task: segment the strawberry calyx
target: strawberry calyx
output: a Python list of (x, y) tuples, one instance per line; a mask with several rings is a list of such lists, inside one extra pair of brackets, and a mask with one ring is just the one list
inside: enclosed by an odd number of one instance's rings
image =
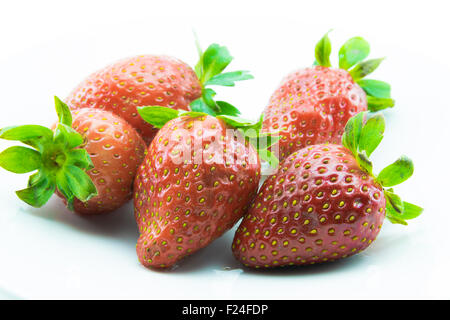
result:
[(197, 76), (202, 85), (202, 96), (190, 103), (190, 110), (198, 112), (202, 112), (213, 116), (220, 115), (238, 116), (241, 112), (228, 102), (215, 100), (216, 92), (208, 86), (214, 85), (225, 86), (235, 86), (235, 82), (252, 79), (254, 78), (249, 72), (244, 70), (228, 72), (223, 72), (231, 62), (233, 58), (226, 47), (216, 44), (212, 44), (203, 52), (197, 39), (196, 44), (199, 56), (199, 60), (194, 69)]
[(373, 165), (369, 158), (383, 138), (385, 127), (385, 123), (384, 116), (380, 113), (362, 112), (349, 119), (346, 125), (342, 140), (342, 145), (351, 151), (361, 169), (374, 177), (376, 182), (382, 186), (386, 200), (386, 217), (393, 223), (407, 225), (406, 221), (418, 217), (423, 211), (423, 209), (406, 201), (402, 201), (400, 197), (396, 195), (391, 187), (399, 184), (405, 181), (412, 176), (414, 169), (412, 160), (405, 156), (402, 156), (393, 163), (387, 166), (376, 175), (373, 172)]
[(31, 206), (38, 208), (44, 206), (57, 189), (66, 199), (69, 209), (73, 210), (73, 202), (75, 198), (85, 202), (97, 195), (97, 189), (86, 171), (94, 167), (87, 151), (82, 148), (84, 137), (72, 128), (72, 116), (67, 105), (55, 96), (55, 107), (59, 120), (54, 131), (46, 127), (38, 125), (27, 125), (7, 127), (0, 130), (0, 138), (13, 141), (18, 141), (31, 147), (15, 146), (6, 149), (0, 153), (0, 166), (11, 172), (20, 174), (34, 172), (29, 178), (27, 188), (15, 192), (18, 197)]
[[(370, 46), (368, 42), (361, 37), (353, 37), (345, 42), (339, 51), (339, 68), (347, 70), (357, 84), (366, 92), (367, 98), (368, 109), (373, 112), (394, 107), (395, 102), (391, 97), (391, 88), (389, 84), (379, 80), (363, 79), (368, 75), (375, 71), (385, 58), (369, 59), (365, 60), (368, 56), (370, 52)], [(325, 67), (331, 67), (330, 57), (331, 51), (331, 42), (328, 36), (329, 31), (320, 39), (315, 48), (315, 60), (314, 65), (319, 65)]]
[[(228, 125), (238, 130), (255, 148), (260, 158), (265, 161), (271, 166), (275, 168), (278, 167), (279, 161), (277, 157), (270, 151), (270, 147), (279, 141), (280, 137), (270, 133), (261, 132), (263, 119), (262, 115), (257, 122), (231, 115), (221, 114), (213, 116), (222, 120)], [(143, 119), (157, 128), (161, 128), (170, 120), (183, 116), (189, 116), (194, 118), (209, 115), (208, 113), (196, 111), (177, 110), (161, 106), (144, 106), (142, 107), (138, 107), (138, 112)]]

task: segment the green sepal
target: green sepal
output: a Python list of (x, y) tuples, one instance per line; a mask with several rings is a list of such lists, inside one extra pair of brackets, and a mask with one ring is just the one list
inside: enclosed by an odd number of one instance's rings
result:
[(46, 176), (39, 173), (38, 174), (32, 175), (29, 180), (29, 184), (28, 188), (16, 191), (16, 195), (23, 201), (33, 207), (39, 208), (46, 204), (51, 197), (55, 193), (56, 186), (54, 182)]
[(179, 111), (171, 108), (159, 106), (144, 106), (137, 108), (139, 114), (143, 119), (143, 120), (157, 128), (161, 128), (169, 121), (179, 116)]
[(49, 143), (53, 140), (53, 131), (48, 128), (38, 125), (22, 125), (20, 126), (16, 126), (6, 127), (0, 130), (0, 138), (5, 140), (18, 141), (31, 146), (37, 149), (42, 152), (43, 150), (43, 146)]
[(60, 123), (70, 127), (72, 124), (72, 115), (68, 106), (61, 100), (56, 96), (54, 97), (55, 103), (55, 108), (58, 116), (59, 122)]
[(389, 187), (397, 185), (405, 181), (411, 177), (414, 171), (414, 168), (412, 160), (405, 156), (401, 156), (400, 158), (390, 165), (384, 168), (377, 176), (377, 180), (381, 185), (385, 187)]
[(247, 71), (236, 71), (232, 72), (222, 73), (214, 76), (204, 83), (205, 86), (212, 85), (231, 86), (235, 86), (235, 82), (240, 81), (252, 79), (255, 78)]
[(217, 112), (213, 110), (209, 104), (205, 101), (204, 97), (202, 97), (198, 99), (191, 102), (190, 105), (190, 109), (195, 112), (199, 112), (208, 114), (209, 115), (214, 116), (218, 113)]
[(386, 216), (392, 223), (397, 224), (407, 225), (407, 222), (404, 220), (410, 220), (416, 218), (423, 212), (423, 208), (420, 207), (405, 201), (402, 201), (400, 197), (394, 193), (392, 189), (388, 189), (384, 191), (386, 202)]
[(344, 45), (340, 48), (339, 53), (339, 68), (347, 70), (356, 64), (364, 60), (369, 54), (370, 50), (370, 46), (367, 41), (360, 37), (353, 37), (344, 43)]
[(83, 144), (84, 140), (84, 139), (80, 134), (70, 127), (62, 123), (59, 123), (56, 128), (55, 130), (54, 139), (54, 143), (63, 145), (65, 149), (72, 149), (79, 146)]
[(0, 166), (9, 171), (15, 173), (19, 173), (19, 174), (31, 172), (36, 170), (42, 166), (42, 160), (41, 155), (38, 151), (28, 148), (20, 146), (14, 146), (7, 149), (0, 153)]
[(218, 106), (220, 110), (220, 114), (225, 115), (235, 116), (239, 116), (241, 114), (239, 110), (235, 107), (229, 103), (224, 101), (216, 101), (216, 103)]
[(365, 163), (364, 168), (369, 169), (367, 162), (369, 157), (379, 144), (383, 137), (385, 126), (384, 116), (380, 113), (361, 112), (349, 119), (346, 125), (342, 139), (342, 144), (351, 151), (355, 158), (360, 158), (359, 153), (365, 153), (362, 157), (362, 162)]
[(360, 167), (365, 171), (371, 175), (372, 175), (373, 165), (369, 158), (364, 150), (362, 152), (358, 152), (356, 155), (356, 159)]
[(66, 162), (68, 165), (72, 165), (78, 167), (87, 171), (92, 169), (95, 167), (94, 166), (88, 152), (84, 149), (75, 149), (70, 151), (66, 154), (67, 160), (66, 158)]
[(418, 206), (408, 202), (404, 201), (403, 202), (403, 213), (402, 215), (404, 219), (408, 220), (416, 218), (422, 214), (424, 210), (424, 209)]
[(198, 69), (199, 71), (198, 77), (203, 84), (204, 84), (213, 77), (221, 73), (229, 64), (233, 58), (226, 47), (215, 44), (211, 44), (203, 53), (201, 57), (201, 63)]
[(75, 197), (71, 189), (65, 176), (64, 172), (61, 171), (57, 173), (56, 178), (56, 186), (59, 192), (63, 195), (67, 202), (67, 208), (72, 211), (74, 210), (74, 201)]
[(358, 63), (354, 68), (349, 71), (351, 76), (356, 81), (363, 78), (371, 73), (376, 70), (376, 69), (384, 59), (385, 58), (379, 58), (377, 59), (371, 59)]
[(331, 43), (328, 34), (331, 30), (325, 34), (319, 41), (316, 45), (315, 50), (315, 63), (316, 63), (321, 66), (327, 67), (331, 67), (330, 57), (331, 51)]
[(91, 179), (84, 170), (72, 165), (68, 165), (64, 167), (64, 174), (63, 178), (66, 180), (66, 184), (69, 186), (70, 190), (76, 198), (83, 202), (89, 201), (92, 198), (98, 195), (97, 190)]
[(363, 126), (364, 112), (361, 112), (349, 119), (345, 127), (343, 136), (342, 137), (342, 142), (343, 146), (350, 150), (354, 156), (357, 154), (362, 128)]
[(367, 102), (369, 111), (374, 112), (394, 107), (396, 101), (390, 98), (380, 98), (369, 96), (367, 96)]
[(357, 83), (366, 93), (369, 96), (376, 98), (390, 99), (391, 97), (391, 86), (387, 83), (382, 81), (370, 79), (361, 79), (357, 81)]
[(379, 144), (382, 141), (385, 128), (385, 121), (383, 116), (379, 113), (372, 114), (368, 113), (366, 116), (366, 122), (363, 126), (358, 144), (359, 145), (358, 150), (364, 150), (368, 158)]

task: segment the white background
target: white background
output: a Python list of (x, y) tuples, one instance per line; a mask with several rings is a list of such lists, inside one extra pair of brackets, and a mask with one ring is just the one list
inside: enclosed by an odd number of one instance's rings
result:
[[(138, 264), (134, 248), (137, 235), (130, 205), (109, 216), (85, 219), (72, 215), (55, 197), (41, 210), (31, 209), (16, 199), (13, 191), (25, 186), (26, 178), (0, 171), (0, 298), (206, 298), (219, 299), (242, 298), (303, 299), (326, 298), (449, 298), (450, 270), (448, 169), (449, 114), (450, 26), (446, 1), (179, 1), (1, 1), (0, 9), (0, 126), (31, 123), (50, 124), (55, 118), (52, 102), (54, 94), (64, 98), (77, 83), (91, 72), (121, 57), (145, 53), (163, 53), (173, 55), (194, 66), (197, 58), (192, 33), (195, 29), (204, 47), (213, 41), (228, 46), (235, 59), (229, 69), (249, 69), (256, 78), (233, 88), (219, 89), (220, 97), (237, 105), (247, 117), (256, 118), (283, 76), (292, 70), (312, 64), (315, 43), (327, 30), (332, 29), (333, 57), (345, 39), (357, 35), (365, 37), (372, 45), (371, 57), (388, 57), (372, 77), (390, 82), (398, 105), (386, 113), (387, 128), (385, 139), (373, 156), (376, 168), (380, 169), (401, 154), (408, 154), (415, 161), (416, 175), (396, 190), (405, 199), (425, 207), (425, 213), (407, 227), (385, 224), (376, 242), (362, 254), (337, 263), (296, 269), (267, 272), (251, 272), (240, 268), (230, 252), (231, 233), (182, 263), (175, 271), (158, 272), (145, 269)], [(10, 144), (0, 142), (1, 150)]]

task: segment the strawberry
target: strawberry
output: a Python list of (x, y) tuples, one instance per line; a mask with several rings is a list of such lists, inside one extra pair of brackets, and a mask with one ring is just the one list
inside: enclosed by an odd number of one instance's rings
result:
[(291, 153), (299, 149), (310, 145), (328, 142), (333, 143), (340, 143), (344, 128), (349, 118), (362, 111), (370, 110), (374, 111), (393, 106), (394, 102), (390, 97), (390, 85), (382, 81), (362, 79), (367, 75), (374, 71), (383, 59), (374, 59), (363, 61), (369, 55), (369, 44), (363, 39), (359, 37), (352, 38), (343, 45), (339, 52), (339, 68), (331, 68), (330, 58), (331, 46), (329, 38), (327, 34), (317, 43), (315, 53), (316, 59), (315, 66), (298, 70), (286, 76), (271, 97), (269, 103), (264, 112), (264, 121), (263, 130), (269, 132), (280, 132), (281, 138), (278, 148), (281, 161)]
[(384, 129), (384, 119), (381, 114), (371, 115), (360, 113), (348, 121), (342, 141), (343, 145), (329, 144), (314, 145), (295, 151), (281, 163), (278, 171), (264, 182), (248, 213), (237, 230), (232, 247), (233, 255), (246, 266), (257, 268), (311, 264), (339, 259), (353, 255), (367, 248), (376, 238), (382, 226), (385, 216), (392, 222), (406, 224), (405, 220), (415, 218), (422, 212), (421, 208), (402, 200), (390, 189), (384, 189), (398, 184), (409, 178), (413, 172), (413, 162), (406, 157), (402, 157), (375, 176), (372, 171), (372, 164), (368, 158), (381, 140)]
[[(141, 234), (137, 243), (137, 254), (140, 262), (147, 267), (163, 268), (172, 266), (179, 260), (206, 246), (233, 226), (246, 212), (249, 203), (257, 190), (260, 174), (260, 159), (257, 153), (268, 155), (261, 149), (255, 149), (248, 138), (252, 129), (259, 130), (263, 122), (255, 124), (233, 116), (220, 115), (216, 117), (200, 112), (185, 112), (155, 106), (138, 108), (142, 117), (157, 127), (162, 127), (149, 147), (147, 156), (138, 171), (135, 183), (135, 217)], [(241, 131), (232, 130), (237, 128)]]
[(21, 173), (36, 171), (29, 179), (28, 188), (18, 191), (17, 196), (28, 204), (35, 207), (42, 207), (55, 192), (62, 198), (69, 208), (82, 215), (89, 215), (110, 212), (120, 207), (126, 202), (132, 198), (132, 187), (137, 169), (144, 157), (146, 146), (144, 141), (132, 126), (121, 118), (108, 111), (89, 108), (74, 111), (71, 113), (67, 105), (55, 97), (56, 107), (59, 119), (53, 130), (41, 126), (31, 125), (4, 128), (0, 132), (0, 138), (11, 140), (20, 141), (32, 147), (14, 146), (3, 151), (0, 155), (0, 166), (12, 172)]
[[(244, 70), (231, 73), (221, 73), (226, 66), (231, 62), (231, 57), (226, 48), (213, 44), (208, 48), (207, 52), (221, 50), (226, 52), (225, 60), (219, 62), (219, 67), (223, 67), (215, 74), (206, 74), (206, 78), (202, 72), (203, 61), (200, 61), (196, 68), (196, 73), (185, 63), (177, 59), (166, 56), (145, 55), (133, 57), (121, 60), (102, 69), (92, 74), (75, 88), (66, 100), (70, 107), (74, 110), (88, 107), (110, 111), (118, 115), (130, 123), (143, 137), (146, 142), (150, 143), (157, 131), (153, 126), (143, 120), (139, 115), (136, 108), (140, 106), (155, 105), (184, 110), (189, 110), (189, 104), (197, 99), (209, 99), (212, 91), (207, 90), (206, 85), (224, 83), (224, 79), (229, 82), (223, 85), (234, 85), (234, 81), (243, 80), (252, 78)], [(214, 56), (204, 64), (215, 64)]]

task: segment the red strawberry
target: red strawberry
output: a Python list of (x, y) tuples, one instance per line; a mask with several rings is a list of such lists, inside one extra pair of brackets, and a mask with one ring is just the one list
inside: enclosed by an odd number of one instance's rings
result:
[(105, 213), (115, 210), (132, 198), (132, 187), (137, 169), (144, 157), (146, 146), (144, 141), (132, 126), (121, 118), (108, 111), (88, 108), (71, 113), (66, 105), (56, 98), (56, 108), (60, 119), (54, 130), (39, 126), (24, 126), (4, 128), (0, 132), (0, 137), (9, 140), (18, 140), (33, 147), (33, 149), (18, 146), (9, 148), (0, 154), (0, 165), (11, 172), (24, 173), (39, 170), (30, 177), (28, 188), (17, 192), (18, 196), (24, 201), (32, 206), (39, 207), (43, 206), (55, 191), (59, 196), (63, 197), (66, 204), (77, 213), (87, 215)]
[[(363, 61), (369, 53), (369, 44), (360, 37), (349, 39), (339, 51), (339, 69), (331, 68), (329, 57), (331, 50), (331, 44), (326, 34), (316, 46), (316, 66), (298, 70), (285, 77), (270, 99), (269, 103), (264, 112), (264, 130), (268, 132), (280, 132), (281, 136), (279, 147), (280, 161), (294, 151), (310, 145), (328, 142), (333, 143), (340, 143), (344, 128), (349, 118), (362, 111), (369, 110), (373, 111), (393, 106), (394, 102), (390, 97), (390, 86), (386, 83), (376, 80), (367, 80), (361, 79), (376, 69), (383, 59), (378, 59)], [(356, 64), (354, 68), (347, 72), (347, 70)]]
[[(157, 131), (152, 125), (144, 121), (139, 115), (136, 108), (140, 106), (164, 106), (175, 109), (188, 110), (191, 102), (203, 96), (203, 100), (210, 101), (215, 93), (210, 89), (204, 89), (209, 85), (234, 85), (234, 82), (252, 78), (246, 72), (242, 71), (220, 74), (232, 60), (226, 48), (213, 44), (201, 56), (195, 72), (185, 63), (172, 57), (147, 55), (134, 57), (119, 61), (96, 72), (91, 75), (75, 88), (66, 100), (72, 109), (87, 108), (96, 108), (113, 112), (132, 124), (143, 137), (146, 142), (150, 143)], [(196, 107), (204, 110), (205, 104), (198, 100)], [(218, 51), (221, 55), (222, 60), (217, 60)]]
[(75, 88), (66, 100), (72, 109), (87, 108), (96, 108), (113, 112), (126, 120), (135, 127), (149, 144), (157, 130), (141, 119), (135, 107), (145, 105), (159, 105), (188, 110), (189, 103), (201, 96), (202, 86), (194, 72), (188, 65), (177, 59), (166, 56), (142, 55), (121, 60), (102, 69), (92, 74)]
[(206, 246), (229, 229), (245, 214), (249, 204), (257, 190), (260, 174), (260, 161), (256, 150), (242, 134), (232, 128), (260, 128), (261, 124), (252, 125), (235, 117), (221, 116), (215, 117), (197, 112), (184, 113), (157, 107), (140, 108), (141, 115), (158, 127), (166, 123), (158, 133), (149, 148), (148, 153), (138, 172), (135, 183), (135, 217), (141, 234), (137, 244), (137, 252), (139, 260), (145, 267), (170, 267), (182, 258)]
[(387, 190), (382, 189), (401, 183), (412, 175), (413, 167), (411, 160), (403, 157), (381, 171), (378, 176), (373, 175), (371, 162), (367, 158), (380, 142), (384, 131), (384, 118), (380, 115), (372, 116), (364, 125), (363, 112), (348, 121), (342, 142), (344, 146), (329, 144), (314, 145), (294, 152), (281, 163), (278, 172), (264, 182), (248, 213), (237, 230), (232, 247), (235, 257), (245, 265), (254, 268), (310, 264), (334, 260), (355, 254), (367, 248), (376, 239), (386, 215), (392, 222), (407, 224), (404, 220), (416, 217), (422, 212), (421, 208), (401, 200), (391, 189)]

